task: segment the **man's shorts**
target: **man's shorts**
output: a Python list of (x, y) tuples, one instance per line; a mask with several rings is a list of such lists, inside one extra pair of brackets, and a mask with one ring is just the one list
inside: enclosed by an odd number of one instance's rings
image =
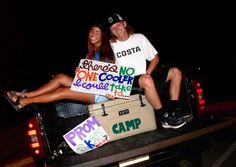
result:
[[(151, 75), (155, 84), (156, 88), (158, 92), (158, 94), (163, 94), (169, 86), (169, 82), (166, 82), (167, 77), (169, 70), (170, 69), (164, 66), (160, 66), (162, 67), (159, 67), (154, 70)], [(131, 94), (133, 94), (137, 89), (138, 87), (139, 89), (139, 81), (138, 83), (140, 75), (137, 76), (135, 76), (132, 88), (132, 90)]]

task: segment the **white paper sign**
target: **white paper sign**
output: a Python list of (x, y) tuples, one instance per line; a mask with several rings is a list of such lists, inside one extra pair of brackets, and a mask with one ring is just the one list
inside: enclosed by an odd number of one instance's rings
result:
[(70, 147), (74, 152), (78, 154), (82, 154), (86, 152), (90, 151), (101, 146), (106, 143), (110, 140), (110, 138), (101, 126), (99, 122), (97, 120), (95, 116), (91, 116), (80, 124), (68, 132), (64, 135), (63, 136), (66, 141)]
[(115, 96), (113, 97), (125, 98), (129, 98), (134, 78), (134, 72), (135, 72), (134, 68), (130, 67), (119, 66), (115, 64), (98, 61), (91, 60), (87, 59), (81, 59), (78, 70), (74, 78), (73, 82), (71, 86), (71, 90), (81, 92), (95, 94), (104, 95), (109, 94)]

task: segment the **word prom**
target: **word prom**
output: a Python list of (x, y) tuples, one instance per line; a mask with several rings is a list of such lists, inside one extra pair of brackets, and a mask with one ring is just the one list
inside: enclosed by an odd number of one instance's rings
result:
[(108, 95), (106, 94), (112, 95), (115, 97), (125, 98), (129, 98), (132, 87), (132, 86), (134, 79), (134, 75), (135, 69), (131, 67), (119, 66), (115, 64), (98, 61), (91, 60), (87, 59), (81, 59), (79, 66), (76, 71), (76, 75), (75, 76), (73, 82), (71, 86), (71, 90), (80, 92), (87, 93), (102, 95)]
[(68, 132), (64, 135), (63, 136), (66, 141), (72, 150), (76, 153), (81, 154), (89, 151), (99, 147), (106, 143), (110, 140), (110, 138), (101, 126), (99, 122), (97, 120), (95, 116), (91, 116), (80, 124)]

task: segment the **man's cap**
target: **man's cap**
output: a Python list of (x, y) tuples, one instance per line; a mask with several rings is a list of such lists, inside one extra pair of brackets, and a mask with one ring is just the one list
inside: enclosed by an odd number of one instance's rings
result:
[(109, 27), (118, 22), (123, 21), (123, 19), (120, 15), (116, 13), (112, 13), (108, 18), (107, 20), (107, 24)]

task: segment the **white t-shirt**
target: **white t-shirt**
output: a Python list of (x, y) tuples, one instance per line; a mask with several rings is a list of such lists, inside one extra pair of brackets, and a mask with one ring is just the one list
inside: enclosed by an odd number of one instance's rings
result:
[(158, 53), (157, 51), (149, 41), (143, 34), (135, 33), (137, 34), (130, 35), (130, 37), (125, 41), (117, 41), (113, 43), (111, 43), (112, 48), (116, 58), (116, 63), (121, 66), (124, 66), (131, 67), (135, 68), (135, 75), (146, 74), (146, 61), (151, 61)]

